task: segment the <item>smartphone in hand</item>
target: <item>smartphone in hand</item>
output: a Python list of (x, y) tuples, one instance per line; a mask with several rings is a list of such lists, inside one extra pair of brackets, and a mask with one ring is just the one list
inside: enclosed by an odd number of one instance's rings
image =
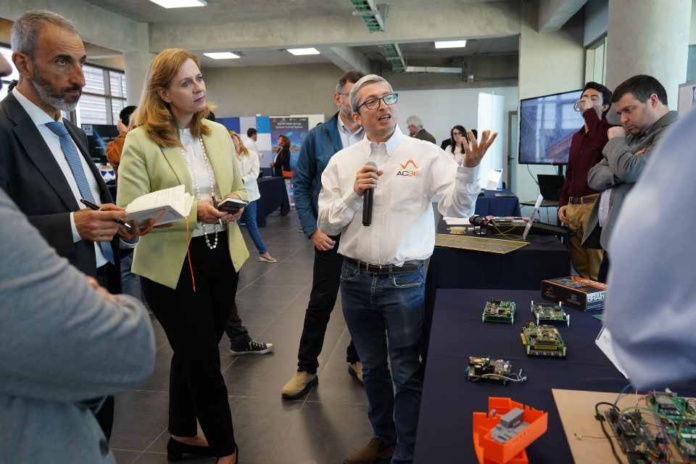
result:
[(216, 208), (220, 211), (228, 213), (235, 213), (248, 205), (248, 202), (235, 198), (226, 198), (217, 203)]

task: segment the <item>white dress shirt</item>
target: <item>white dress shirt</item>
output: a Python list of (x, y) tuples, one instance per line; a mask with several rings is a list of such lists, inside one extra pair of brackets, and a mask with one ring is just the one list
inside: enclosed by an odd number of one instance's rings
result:
[(696, 379), (696, 292), (694, 264), (696, 257), (696, 215), (690, 204), (696, 196), (696, 164), (693, 159), (696, 142), (696, 111), (692, 110), (685, 118), (676, 122), (657, 147), (636, 185), (627, 197), (619, 214), (609, 246), (611, 261), (604, 321), (612, 336), (615, 354), (629, 375), (634, 386), (640, 390), (665, 387), (676, 382)]
[(453, 143), (450, 143), (446, 148), (445, 150), (448, 154), (452, 156), (453, 158), (459, 165), (463, 165), (464, 161), (464, 157), (465, 155), (462, 151), (461, 147), (458, 143), (453, 152)]
[(257, 180), (260, 170), (259, 155), (250, 149), (248, 155), (236, 155), (239, 162), (244, 184), (247, 194), (247, 198), (249, 202), (258, 200), (260, 196)]
[[(398, 128), (386, 143), (371, 143), (367, 138), (339, 152), (331, 158), (322, 176), (323, 188), (319, 197), (319, 228), (329, 235), (341, 235), (339, 254), (373, 264), (401, 264), (409, 260), (425, 260), (432, 254), (435, 240), (435, 230), (432, 203), (437, 201), (439, 210), (443, 216), (465, 217), (472, 214), (479, 189), (477, 183), (478, 168), (460, 167), (437, 146), (429, 142), (407, 137)], [(362, 212), (363, 198), (353, 190), (356, 172), (369, 161), (374, 162), (383, 172), (374, 191), (372, 226), (362, 226)]]
[(243, 141), (242, 139), (243, 144), (249, 151), (253, 151), (260, 158), (260, 154), (256, 141), (246, 136), (244, 136)]
[[(212, 167), (204, 157), (204, 148), (201, 144), (200, 139), (193, 139), (189, 129), (180, 129), (179, 134), (180, 140), (183, 146), (182, 155), (192, 177), (194, 192), (198, 200), (204, 200), (215, 196), (218, 202), (221, 198), (214, 177), (211, 180)], [(205, 224), (205, 232), (203, 228), (204, 223), (198, 222), (196, 227), (191, 234), (191, 237), (198, 237), (204, 235), (206, 232), (211, 233), (215, 231), (222, 232), (225, 228), (217, 224)]]
[[(52, 117), (20, 93), (16, 86), (12, 92), (17, 100), (32, 120), (52, 154), (71, 190), (80, 209), (87, 208), (79, 201), (82, 197), (71, 169), (60, 145), (60, 137), (48, 128), (47, 124), (55, 121)], [(96, 204), (101, 204), (101, 198), (97, 181), (88, 163), (76, 145), (75, 149), (78, 154), (93, 197)], [(99, 268), (108, 262), (99, 245), (95, 242), (96, 267)], [(70, 213), (70, 219), (73, 242), (77, 242), (83, 240), (76, 227), (74, 219), (74, 213)]]

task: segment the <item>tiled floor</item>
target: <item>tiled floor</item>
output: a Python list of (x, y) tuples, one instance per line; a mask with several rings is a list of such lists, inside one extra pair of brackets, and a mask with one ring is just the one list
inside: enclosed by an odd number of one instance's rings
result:
[[(304, 314), (311, 287), (313, 252), (311, 244), (299, 230), (299, 224), (294, 211), (286, 217), (268, 217), (268, 226), (260, 230), (268, 249), (280, 261), (275, 264), (259, 263), (253, 244), (245, 237), (252, 256), (242, 269), (237, 300), (241, 316), (252, 337), (275, 344), (275, 352), (271, 355), (232, 357), (228, 351), (229, 346), (224, 336), (220, 346), (222, 369), (227, 385), (237, 441), (240, 448), (240, 462), (247, 464), (339, 464), (346, 455), (369, 440), (372, 435), (367, 416), (367, 406), (363, 387), (348, 374), (344, 351), (350, 339), (340, 308), (340, 298), (330, 321), (320, 361), (319, 384), (304, 399), (290, 402), (281, 400), (280, 390), (295, 370)], [(160, 326), (154, 320), (158, 342), (157, 362), (153, 375), (139, 387), (116, 398), (116, 415), (111, 445), (119, 464), (166, 463), (168, 381), (171, 350)], [(210, 459), (185, 462), (215, 462)]]

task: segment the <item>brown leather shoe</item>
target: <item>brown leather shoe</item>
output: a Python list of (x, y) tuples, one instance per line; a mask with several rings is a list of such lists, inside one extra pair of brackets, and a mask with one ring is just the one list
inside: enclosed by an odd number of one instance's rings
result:
[(393, 456), (395, 449), (395, 445), (389, 445), (385, 443), (380, 439), (374, 436), (367, 445), (348, 456), (343, 462), (345, 464), (372, 464), (381, 459), (389, 459)]

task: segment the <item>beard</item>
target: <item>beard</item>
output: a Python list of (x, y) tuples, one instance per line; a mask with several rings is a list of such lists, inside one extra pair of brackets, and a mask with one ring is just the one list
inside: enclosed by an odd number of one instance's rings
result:
[[(38, 66), (34, 65), (35, 72), (30, 81), (36, 92), (43, 102), (61, 111), (70, 112), (74, 110), (78, 104), (82, 89), (78, 86), (67, 87), (59, 90), (55, 90), (47, 79), (44, 78), (38, 70)], [(68, 97), (67, 92), (76, 91), (80, 92), (76, 98)]]

